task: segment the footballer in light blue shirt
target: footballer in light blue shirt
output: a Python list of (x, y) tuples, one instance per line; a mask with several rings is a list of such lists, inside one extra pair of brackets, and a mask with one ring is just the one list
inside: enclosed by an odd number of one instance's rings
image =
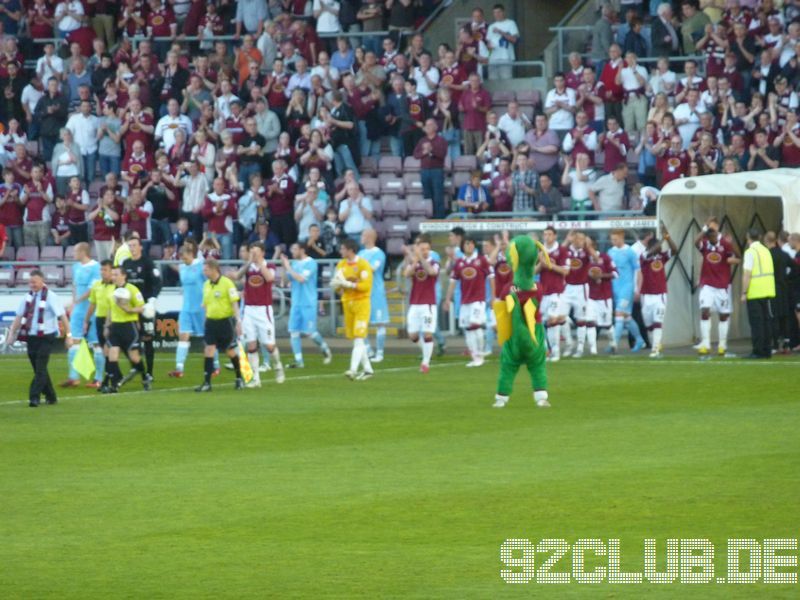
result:
[(294, 363), (288, 366), (292, 368), (304, 368), (304, 363), (302, 348), (302, 336), (308, 336), (320, 349), (324, 355), (323, 364), (331, 363), (332, 354), (329, 347), (317, 330), (318, 268), (317, 262), (307, 254), (307, 248), (306, 243), (294, 243), (290, 249), (292, 257), (291, 261), (283, 254), (281, 258), (286, 276), (290, 279), (291, 289), (291, 303), (288, 327), (291, 345), (294, 356)]
[(624, 230), (613, 230), (610, 237), (612, 245), (607, 252), (617, 269), (618, 277), (612, 280), (612, 286), (615, 310), (614, 325), (614, 336), (617, 348), (624, 329), (634, 337), (635, 341), (632, 351), (637, 352), (645, 345), (636, 321), (631, 318), (633, 308), (636, 274), (640, 267), (638, 256), (632, 248), (625, 243)]
[[(73, 291), (73, 305), (70, 320), (70, 327), (75, 343), (68, 349), (68, 359), (69, 371), (68, 380), (62, 384), (62, 387), (74, 387), (80, 384), (80, 376), (73, 366), (74, 359), (78, 352), (83, 334), (84, 323), (89, 306), (89, 296), (92, 285), (101, 278), (101, 268), (99, 262), (90, 258), (90, 248), (88, 243), (82, 242), (75, 245), (74, 249), (76, 261), (72, 267)], [(93, 317), (86, 336), (88, 344), (97, 344), (97, 333)]]
[(204, 258), (196, 256), (196, 246), (192, 244), (184, 244), (180, 253), (181, 263), (178, 267), (179, 276), (183, 299), (182, 305), (178, 320), (179, 330), (179, 339), (176, 351), (176, 369), (170, 373), (170, 377), (182, 377), (191, 345), (190, 338), (204, 335), (204, 314), (202, 307), (203, 286), (206, 278), (203, 273)]
[(363, 248), (357, 255), (369, 263), (373, 272), (373, 280), (370, 301), (371, 305), (370, 324), (377, 326), (376, 339), (376, 349), (373, 362), (379, 362), (383, 361), (386, 332), (386, 326), (389, 322), (389, 314), (384, 282), (384, 272), (386, 264), (386, 254), (376, 246), (377, 234), (374, 229), (367, 229), (362, 232), (361, 240)]

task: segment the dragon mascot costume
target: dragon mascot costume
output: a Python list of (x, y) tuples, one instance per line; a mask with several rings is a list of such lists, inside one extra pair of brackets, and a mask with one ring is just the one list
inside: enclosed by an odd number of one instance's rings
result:
[(522, 366), (527, 367), (532, 383), (534, 399), (538, 407), (548, 407), (547, 377), (545, 368), (547, 351), (544, 330), (539, 312), (541, 293), (534, 280), (535, 271), (541, 249), (543, 259), (549, 264), (549, 257), (540, 243), (527, 236), (516, 236), (507, 247), (507, 260), (514, 273), (513, 286), (504, 300), (496, 300), (493, 307), (497, 322), (498, 343), (502, 346), (495, 407), (502, 408), (508, 402), (518, 370)]

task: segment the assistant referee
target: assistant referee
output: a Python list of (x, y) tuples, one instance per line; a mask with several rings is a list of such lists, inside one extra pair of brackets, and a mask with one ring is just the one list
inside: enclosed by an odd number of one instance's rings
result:
[(239, 390), (244, 388), (237, 348), (237, 339), (242, 333), (239, 306), (240, 296), (232, 280), (222, 275), (219, 264), (215, 259), (207, 259), (203, 267), (203, 272), (207, 280), (204, 284), (202, 305), (205, 311), (204, 352), (204, 383), (196, 388), (195, 392), (208, 392), (212, 390), (211, 379), (214, 369), (214, 357), (218, 348), (226, 351), (234, 367), (236, 377), (234, 389)]

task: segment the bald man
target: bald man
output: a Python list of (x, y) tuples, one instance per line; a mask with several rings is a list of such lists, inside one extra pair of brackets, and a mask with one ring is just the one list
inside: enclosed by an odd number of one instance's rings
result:
[(376, 328), (376, 344), (374, 358), (370, 350), (370, 357), (375, 363), (383, 362), (386, 333), (386, 326), (389, 322), (388, 308), (384, 284), (384, 272), (386, 264), (386, 255), (376, 244), (378, 235), (374, 229), (366, 229), (362, 232), (361, 239), (362, 249), (358, 255), (368, 262), (373, 272), (373, 282), (371, 294), (371, 304), (370, 325)]

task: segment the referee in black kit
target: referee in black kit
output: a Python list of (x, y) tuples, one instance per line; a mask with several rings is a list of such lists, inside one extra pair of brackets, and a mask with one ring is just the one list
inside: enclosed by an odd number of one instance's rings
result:
[(29, 407), (39, 407), (41, 395), (44, 394), (47, 404), (57, 404), (57, 396), (48, 372), (48, 366), (50, 355), (59, 332), (58, 322), (61, 321), (65, 334), (65, 344), (68, 349), (72, 344), (70, 324), (61, 301), (45, 284), (42, 271), (36, 269), (31, 272), (29, 282), (30, 291), (20, 303), (6, 340), (6, 346), (12, 344), (18, 333), (18, 340), (27, 342), (27, 353), (34, 371), (34, 376), (29, 388)]

